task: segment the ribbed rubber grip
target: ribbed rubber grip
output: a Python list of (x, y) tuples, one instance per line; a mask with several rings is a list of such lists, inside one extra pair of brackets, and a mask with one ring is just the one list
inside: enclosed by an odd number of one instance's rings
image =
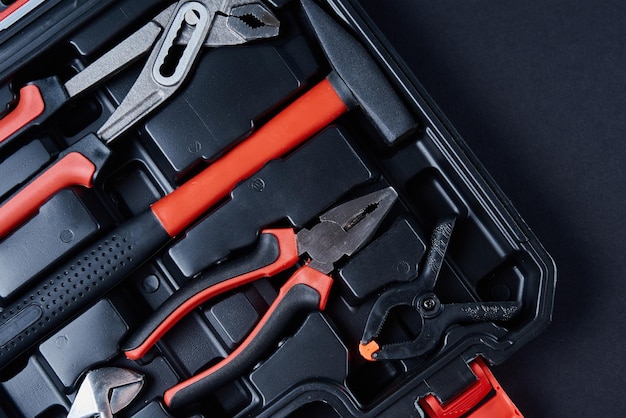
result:
[(123, 224), (98, 241), (77, 254), (65, 264), (44, 279), (25, 297), (4, 308), (0, 314), (0, 370), (6, 366), (18, 356), (44, 340), (48, 336), (78, 315), (122, 281), (171, 239), (150, 210)]

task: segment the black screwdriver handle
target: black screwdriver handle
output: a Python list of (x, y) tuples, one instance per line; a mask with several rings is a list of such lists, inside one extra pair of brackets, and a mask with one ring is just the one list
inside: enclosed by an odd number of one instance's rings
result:
[(122, 224), (102, 238), (79, 253), (43, 280), (23, 298), (4, 308), (0, 313), (0, 371), (11, 362), (82, 312), (128, 276), (171, 239), (154, 215), (152, 211), (148, 211)]

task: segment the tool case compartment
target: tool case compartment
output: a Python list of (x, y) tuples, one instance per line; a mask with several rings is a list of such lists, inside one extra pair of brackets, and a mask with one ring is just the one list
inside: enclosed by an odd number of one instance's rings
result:
[[(550, 318), (556, 277), (555, 264), (525, 222), (354, 0), (325, 0), (315, 3), (367, 50), (416, 124), (400, 138), (387, 139), (364, 109), (350, 110), (300, 146), (265, 165), (114, 288), (0, 372), (0, 417), (66, 417), (86, 372), (104, 366), (124, 367), (145, 374), (145, 385), (135, 400), (116, 417), (378, 416), (426, 416), (420, 400), (431, 393), (445, 405), (477, 379), (468, 365), (480, 356), (491, 364), (500, 364), (545, 328)], [(227, 153), (334, 70), (297, 0), (265, 1), (280, 21), (280, 36), (236, 46), (205, 48), (182, 88), (160, 108), (108, 146), (112, 153), (93, 188), (72, 187), (55, 195), (21, 226), (0, 240), (0, 315), (69, 259), (115, 227), (134, 218)], [(398, 192), (398, 201), (366, 247), (336, 264), (335, 281), (325, 310), (293, 318), (271, 350), (260, 354), (258, 362), (240, 377), (178, 412), (163, 405), (163, 391), (220, 361), (243, 341), (276, 297), (290, 271), (239, 288), (194, 311), (173, 328), (141, 361), (126, 360), (119, 346), (167, 298), (202, 274), (217, 274), (257, 246), (261, 230), (278, 227), (309, 228), (321, 213), (340, 203), (390, 185)], [(31, 81), (55, 76), (64, 83), (167, 6), (171, 1), (85, 1), (77, 2), (48, 1), (0, 34), (0, 107), (0, 116), (7, 117), (18, 105), (20, 88)], [(519, 302), (520, 314), (511, 320), (455, 324), (446, 328), (435, 349), (425, 355), (401, 360), (365, 361), (358, 347), (370, 310), (385, 289), (414, 280), (426, 266), (432, 233), (443, 219), (455, 217), (449, 245), (434, 292), (442, 303)], [(40, 125), (29, 126), (23, 133), (0, 143), (0, 199), (5, 203), (61, 152), (101, 126), (127, 94), (146, 60), (142, 58), (97, 88), (65, 104)], [(393, 309), (385, 324), (382, 342), (400, 343), (420, 335), (421, 319), (413, 309)], [(96, 269), (106, 254), (116, 252), (123, 263), (128, 251), (113, 240), (85, 263)], [(397, 113), (393, 107), (379, 106), (386, 113)]]

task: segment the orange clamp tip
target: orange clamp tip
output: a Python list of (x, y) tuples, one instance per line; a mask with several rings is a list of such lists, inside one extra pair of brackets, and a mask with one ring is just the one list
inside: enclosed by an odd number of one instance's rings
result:
[(375, 361), (374, 357), (373, 359), (373, 354), (378, 351), (381, 347), (373, 340), (366, 344), (363, 344), (362, 341), (359, 345), (359, 351), (362, 357), (367, 360), (370, 361)]

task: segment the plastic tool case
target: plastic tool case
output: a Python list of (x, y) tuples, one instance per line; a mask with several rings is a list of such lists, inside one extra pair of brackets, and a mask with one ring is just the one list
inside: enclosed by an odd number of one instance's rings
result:
[[(274, 159), (234, 187), (233, 191), (155, 253), (117, 285), (87, 304), (30, 348), (15, 354), (0, 374), (0, 417), (65, 417), (87, 372), (104, 367), (128, 368), (145, 376), (144, 387), (116, 417), (225, 416), (469, 416), (495, 398), (499, 409), (504, 396), (484, 365), (501, 363), (547, 326), (551, 313), (556, 271), (554, 264), (528, 227), (363, 13), (355, 0), (318, 1), (323, 12), (365, 49), (414, 121), (410, 129), (392, 137), (383, 135), (377, 121), (399, 112), (398, 104), (377, 103), (370, 111), (359, 104), (302, 144)], [(27, 305), (34, 289), (50, 292), (62, 285), (50, 280), (49, 276), (106, 233), (145, 212), (154, 203), (214, 163), (333, 71), (334, 65), (304, 14), (300, 1), (265, 1), (280, 22), (279, 36), (235, 46), (205, 47), (184, 85), (172, 98), (109, 145), (111, 155), (92, 187), (65, 187), (0, 241), (0, 316), (11, 317), (17, 303)], [(224, 268), (255, 249), (263, 228), (307, 228), (331, 207), (391, 185), (398, 194), (398, 200), (366, 247), (335, 264), (334, 284), (325, 308), (290, 318), (276, 341), (249, 368), (224, 385), (180, 409), (172, 410), (162, 402), (165, 390), (220, 361), (239, 346), (272, 303), (289, 272), (258, 280), (213, 299), (182, 318), (142, 360), (128, 361), (120, 350), (122, 342), (169, 297), (201, 276)], [(24, 85), (54, 76), (63, 83), (135, 31), (172, 2), (164, 1), (48, 1), (42, 3), (0, 32), (0, 115), (5, 123), (25, 106)], [(507, 302), (520, 308), (509, 318), (440, 322), (440, 334), (430, 338), (432, 347), (423, 354), (402, 359), (369, 361), (358, 350), (372, 306), (389, 290), (421, 279), (421, 273), (429, 267), (433, 233), (444, 219), (455, 219), (434, 292), (439, 307)], [(0, 147), (0, 198), (6, 203), (68, 147), (99, 128), (123, 100), (146, 61), (141, 59), (98, 87), (57, 107), (41, 124), (35, 119), (17, 135), (5, 132)], [(380, 343), (403, 343), (419, 337), (427, 325), (415, 309), (399, 307), (388, 312)], [(0, 340), (3, 351), (11, 345), (12, 323), (2, 325)], [(73, 299), (60, 297), (49, 303), (71, 306)], [(355, 64), (351, 70), (357, 75), (364, 70)]]

